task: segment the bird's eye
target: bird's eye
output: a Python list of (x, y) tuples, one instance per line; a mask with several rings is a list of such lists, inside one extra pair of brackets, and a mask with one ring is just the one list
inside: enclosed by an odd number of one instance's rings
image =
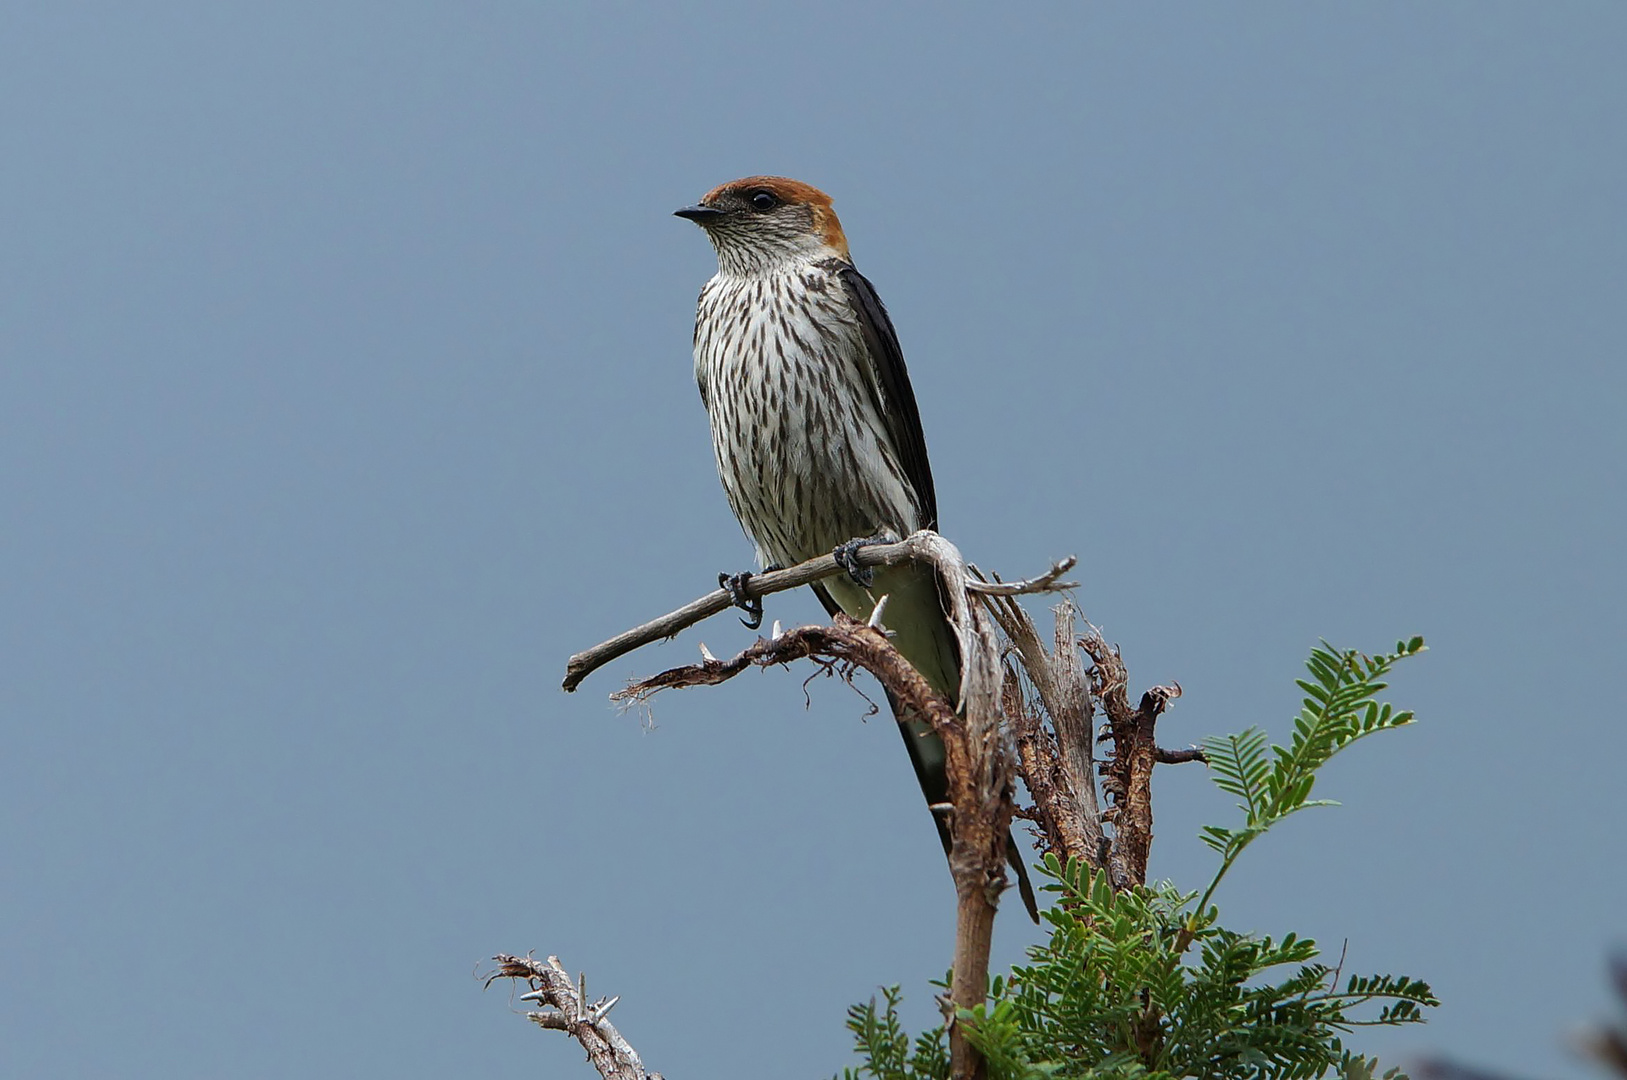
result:
[(768, 211), (779, 205), (779, 199), (772, 193), (766, 190), (758, 190), (750, 196), (751, 205), (758, 211)]

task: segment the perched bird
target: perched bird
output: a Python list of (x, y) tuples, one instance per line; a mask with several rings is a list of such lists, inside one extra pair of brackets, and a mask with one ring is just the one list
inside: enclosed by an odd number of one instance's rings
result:
[[(919, 413), (894, 328), (871, 283), (856, 270), (830, 197), (805, 182), (758, 175), (722, 185), (675, 214), (701, 225), (716, 251), (720, 270), (700, 292), (694, 339), (695, 376), (709, 417), (716, 462), (729, 504), (757, 551), (760, 566), (791, 565), (835, 550), (851, 567), (855, 538), (898, 538), (938, 524), (935, 492)], [(958, 700), (960, 666), (956, 639), (943, 610), (934, 573), (913, 563), (828, 578), (812, 587), (827, 610), (868, 620), (879, 597), (888, 597), (882, 620), (898, 649), (940, 694)], [(925, 720), (899, 714), (899, 726), (929, 805), (947, 802), (944, 747)], [(1014, 840), (1008, 850), (1025, 904), (1037, 922), (1036, 903)], [(948, 824), (934, 814), (946, 852), (951, 844)], [(760, 620), (761, 605), (740, 602)]]

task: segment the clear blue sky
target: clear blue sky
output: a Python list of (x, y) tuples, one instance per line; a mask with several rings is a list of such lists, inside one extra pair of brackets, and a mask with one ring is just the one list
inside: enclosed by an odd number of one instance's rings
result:
[[(1354, 750), (1324, 781), (1344, 807), (1307, 814), (1254, 849), (1218, 898), (1238, 928), (1310, 933), (1354, 969), (1426, 976), (1447, 1002), (1428, 1027), (1356, 1042), (1395, 1057), (1437, 1049), (1532, 1076), (1583, 1076), (1561, 1046), (1565, 1030), (1608, 1009), (1602, 957), (1627, 937), (1627, 734), (1615, 685), (1624, 642), (1627, 301), (1627, 5), (1379, 2), (1341, 5), (554, 5), (534, 4), (12, 5), (0, 33), (0, 818), (0, 1074), (10, 1077), (592, 1075), (566, 1039), (531, 1029), (471, 975), (496, 950), (556, 953), (622, 1002), (614, 1019), (666, 1076), (747, 1077), (766, 1052), (790, 1075), (828, 1076), (849, 1060), (842, 1011), (883, 983), (904, 982), (918, 1023), (950, 953), (949, 877), (895, 735), (849, 692), (778, 671), (658, 702), (653, 731), (605, 703), (620, 679), (750, 640), (728, 616), (560, 694), (566, 655), (694, 596), (751, 557), (718, 489), (688, 350), (695, 295), (714, 264), (700, 232), (669, 214), (719, 182), (758, 171), (795, 175), (833, 193), (858, 261), (893, 310), (927, 426), (945, 532), (980, 564), (1018, 575), (1078, 552), (1083, 607), (1122, 647), (1139, 685), (1179, 679), (1187, 693), (1163, 726), (1171, 745), (1259, 723), (1286, 732), (1301, 660), (1318, 638), (1373, 649), (1421, 632), (1433, 651), (1401, 669), (1390, 696), (1422, 722)], [(1159, 775), (1154, 873), (1196, 888), (1213, 867), (1196, 831), (1230, 810), (1197, 767)], [(818, 607), (801, 595), (771, 602), (770, 618), (812, 620)], [(996, 960), (1011, 963), (1035, 931), (1010, 918)]]

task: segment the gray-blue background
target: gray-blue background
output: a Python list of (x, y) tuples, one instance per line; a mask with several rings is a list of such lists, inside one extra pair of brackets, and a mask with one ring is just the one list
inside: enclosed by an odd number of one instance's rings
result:
[[(1318, 637), (1374, 650), (1422, 632), (1433, 651), (1401, 669), (1391, 695), (1423, 722), (1352, 751), (1318, 789), (1346, 805), (1306, 815), (1258, 846), (1218, 898), (1236, 927), (1313, 934), (1353, 969), (1428, 976), (1447, 1003), (1428, 1028), (1356, 1039), (1398, 1059), (1432, 1047), (1529, 1074), (1582, 1074), (1561, 1046), (1565, 1029), (1608, 1008), (1601, 958), (1627, 929), (1621, 710), (1624, 348), (1627, 344), (1627, 7), (1481, 3), (1318, 5), (595, 5), (10, 5), (0, 32), (0, 822), (0, 1073), (12, 1077), (591, 1075), (572, 1044), (527, 1026), (471, 974), (495, 950), (554, 952), (623, 1002), (614, 1016), (654, 1068), (680, 1076), (827, 1076), (848, 1060), (843, 1007), (902, 981), (920, 1022), (951, 942), (948, 875), (895, 735), (849, 692), (779, 671), (657, 703), (655, 731), (604, 703), (621, 678), (750, 640), (728, 616), (560, 694), (566, 654), (696, 595), (750, 555), (718, 491), (688, 355), (694, 296), (714, 265), (699, 231), (668, 214), (722, 180), (764, 171), (826, 187), (900, 329), (933, 451), (944, 530), (977, 562), (1017, 575), (1079, 552), (1085, 609), (1124, 650), (1138, 686), (1179, 678), (1188, 692), (1163, 729), (1173, 745), (1258, 722), (1285, 733), (1301, 659)], [(1196, 888), (1212, 869), (1196, 829), (1230, 812), (1198, 768), (1160, 773), (1154, 873)], [(811, 620), (818, 608), (803, 595), (771, 602), (771, 618)], [(1035, 934), (1013, 917), (997, 943), (1007, 964)]]

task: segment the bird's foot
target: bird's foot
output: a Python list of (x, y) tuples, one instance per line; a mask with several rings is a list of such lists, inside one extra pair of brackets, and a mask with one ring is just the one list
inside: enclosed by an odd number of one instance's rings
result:
[(854, 583), (864, 588), (870, 587), (873, 582), (873, 570), (869, 567), (860, 565), (857, 560), (858, 552), (864, 547), (893, 541), (894, 537), (889, 533), (884, 532), (870, 537), (852, 539), (836, 547), (833, 552), (833, 556), (838, 564)]
[(742, 625), (753, 630), (760, 628), (764, 615), (763, 598), (750, 596), (747, 591), (747, 584), (753, 575), (748, 571), (731, 575), (726, 572), (719, 573), (718, 577), (719, 585), (729, 592), (732, 605), (746, 611), (748, 618), (741, 618)]

